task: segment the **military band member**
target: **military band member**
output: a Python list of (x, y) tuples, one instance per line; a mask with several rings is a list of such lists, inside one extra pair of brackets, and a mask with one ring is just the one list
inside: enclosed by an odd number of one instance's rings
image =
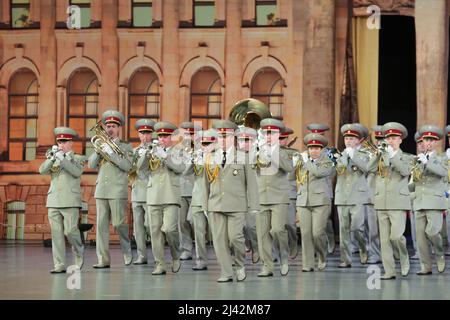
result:
[(332, 191), (329, 187), (329, 181), (334, 169), (334, 164), (324, 149), (328, 143), (327, 138), (322, 135), (315, 133), (309, 133), (304, 138), (304, 143), (307, 148), (307, 155), (303, 154), (296, 156), (295, 160), (296, 174), (298, 185), (297, 207), (299, 212), (302, 243), (302, 271), (307, 272), (314, 271), (314, 257), (317, 253), (318, 261), (318, 270), (324, 270), (326, 266), (327, 249), (326, 226), (331, 212), (330, 208), (332, 200)]
[(185, 169), (184, 158), (179, 149), (175, 147), (172, 138), (172, 134), (177, 130), (176, 126), (168, 122), (163, 121), (155, 124), (154, 129), (158, 136), (158, 140), (153, 142), (152, 150), (139, 160), (137, 165), (138, 171), (145, 170), (150, 170), (150, 175), (147, 190), (147, 209), (150, 225), (152, 250), (155, 262), (155, 267), (151, 275), (161, 275), (166, 274), (167, 267), (164, 254), (164, 248), (166, 240), (169, 246), (172, 259), (172, 272), (177, 273), (181, 266), (180, 257), (179, 213), (181, 200), (180, 181), (180, 176)]
[(432, 273), (432, 262), (430, 254), (429, 240), (434, 248), (438, 270), (441, 274), (445, 269), (445, 259), (442, 242), (442, 238), (440, 232), (442, 228), (443, 220), (442, 212), (447, 209), (445, 194), (447, 187), (448, 164), (446, 155), (437, 153), (438, 142), (443, 136), (442, 130), (432, 125), (424, 125), (419, 129), (419, 134), (423, 139), (426, 151), (419, 154), (413, 171), (415, 199), (414, 200), (414, 207), (416, 218), (416, 233), (421, 269), (417, 274), (420, 275), (428, 275)]
[(259, 211), (259, 203), (255, 171), (250, 164), (244, 152), (236, 150), (234, 133), (237, 128), (236, 124), (227, 120), (217, 120), (212, 124), (219, 134), (218, 141), (218, 147), (206, 162), (205, 168), (207, 172), (205, 203), (202, 208), (208, 212), (212, 228), (213, 242), (216, 255), (221, 268), (221, 277), (216, 281), (221, 282), (233, 281), (233, 271), (230, 245), (234, 251), (234, 260), (236, 267), (236, 275), (237, 281), (245, 281), (246, 275), (244, 264), (245, 260), (245, 241), (243, 231), (245, 223), (245, 217), (248, 211)]
[[(377, 213), (374, 207), (375, 174), (370, 171), (367, 175), (367, 179), (369, 188), (370, 196), (370, 200), (368, 204), (364, 205), (365, 213), (365, 234), (367, 243), (368, 251), (368, 264), (376, 264), (381, 262), (381, 255), (380, 242)], [(374, 132), (375, 140), (375, 144), (378, 145), (384, 138), (381, 130), (381, 126), (376, 126), (372, 129)], [(365, 126), (361, 124), (356, 124), (361, 126), (364, 132), (364, 139), (370, 143), (371, 139), (369, 131)], [(368, 150), (368, 155), (372, 158), (374, 157), (373, 153)]]
[(131, 199), (133, 214), (133, 229), (137, 250), (137, 259), (132, 263), (135, 265), (147, 264), (147, 250), (146, 245), (148, 225), (147, 213), (146, 194), (149, 176), (148, 171), (141, 171), (137, 174), (137, 163), (140, 158), (143, 157), (150, 146), (152, 141), (152, 134), (154, 127), (155, 121), (148, 119), (141, 119), (135, 122), (135, 128), (138, 132), (139, 138), (141, 142), (139, 146), (133, 149), (133, 153), (132, 168), (129, 174), (130, 184), (131, 182)]
[[(410, 224), (411, 228), (411, 236), (414, 252), (414, 256), (413, 254), (410, 258), (414, 260), (418, 260), (419, 258), (417, 246), (416, 227), (414, 209), (414, 200), (415, 196), (414, 187), (413, 177), (411, 174), (410, 179), (410, 183), (411, 187), (410, 190), (410, 195), (411, 199), (412, 209), (409, 213)], [(417, 154), (424, 153), (426, 152), (423, 140), (421, 136), (420, 137), (419, 132), (416, 132), (414, 137), (416, 144)]]
[(263, 141), (259, 148), (257, 160), (257, 183), (259, 191), (259, 199), (261, 208), (261, 212), (257, 214), (256, 221), (259, 250), (263, 264), (262, 271), (258, 273), (258, 277), (267, 277), (273, 275), (274, 267), (272, 252), (272, 244), (274, 243), (280, 255), (280, 272), (282, 276), (286, 276), (289, 271), (289, 247), (288, 236), (286, 226), (288, 222), (289, 190), (289, 184), (287, 178), (287, 173), (293, 171), (293, 165), (292, 158), (284, 148), (280, 148), (279, 141), (279, 134), (284, 129), (284, 125), (281, 121), (271, 118), (261, 120), (260, 124), (263, 135)]
[(78, 155), (73, 152), (73, 139), (78, 135), (73, 129), (65, 127), (58, 127), (54, 129), (57, 145), (47, 152), (47, 159), (41, 165), (39, 169), (40, 175), (51, 175), (51, 183), (47, 198), (46, 206), (48, 209), (48, 218), (50, 223), (52, 239), (52, 249), (54, 268), (50, 272), (54, 274), (66, 272), (65, 246), (65, 235), (72, 247), (76, 264), (81, 270), (84, 260), (84, 248), (78, 226), (79, 218), (79, 211), (81, 207), (81, 195), (80, 178), (82, 173), (85, 160), (84, 156)]
[[(289, 190), (289, 195), (288, 218), (288, 223), (286, 227), (288, 233), (289, 245), (290, 250), (289, 255), (291, 259), (295, 259), (297, 257), (299, 250), (298, 246), (297, 223), (297, 212), (296, 208), (297, 190), (295, 174), (294, 170), (290, 171), (292, 172), (287, 173), (287, 177), (290, 189)], [(280, 147), (287, 151), (290, 157), (299, 151), (295, 149), (288, 146), (288, 140), (289, 136), (293, 134), (294, 132), (291, 128), (285, 127), (283, 131), (280, 134)], [(295, 137), (290, 143), (295, 141)]]
[(205, 168), (205, 159), (214, 149), (217, 142), (217, 132), (212, 129), (204, 131), (197, 131), (196, 135), (197, 135), (200, 141), (200, 146), (194, 150), (192, 161), (186, 168), (184, 174), (194, 174), (194, 184), (192, 194), (191, 209), (194, 228), (196, 259), (196, 264), (191, 268), (195, 271), (207, 270), (208, 259), (207, 254), (206, 240), (208, 219), (207, 212), (203, 210), (202, 206), (205, 201), (202, 197), (206, 194), (204, 189), (206, 176)]
[[(181, 197), (180, 218), (179, 222), (180, 226), (180, 241), (181, 251), (180, 260), (192, 260), (193, 241), (191, 236), (192, 232), (191, 223), (188, 218), (188, 214), (192, 198), (194, 176), (193, 172), (188, 174), (184, 174), (180, 176), (181, 190)], [(180, 125), (182, 136), (182, 141), (183, 151), (187, 159), (191, 157), (187, 154), (192, 154), (193, 150), (194, 138), (195, 129), (196, 129), (193, 122), (182, 122)]]
[(410, 155), (402, 152), (400, 145), (407, 136), (407, 130), (402, 124), (395, 122), (389, 122), (382, 126), (382, 131), (388, 146), (379, 146), (379, 152), (372, 157), (369, 164), (370, 171), (375, 174), (375, 189), (374, 206), (378, 216), (380, 233), (382, 261), (385, 273), (381, 278), (384, 280), (395, 279), (396, 275), (393, 247), (395, 246), (399, 252), (402, 276), (408, 276), (410, 269), (409, 257), (406, 244), (406, 240), (403, 235), (406, 227), (406, 219), (407, 211), (411, 210), (410, 191), (409, 193), (408, 184), (414, 158)]
[[(326, 232), (328, 247), (328, 253), (332, 254), (334, 252), (336, 244), (335, 239), (334, 226), (332, 216), (332, 204), (330, 207), (330, 214), (327, 223)], [(312, 133), (320, 134), (321, 135), (325, 135), (326, 132), (330, 130), (329, 126), (325, 124), (320, 124), (314, 123), (307, 125), (307, 129)], [(335, 177), (335, 172), (334, 170), (332, 176), (328, 177), (328, 182), (329, 192), (333, 199), (333, 180)], [(331, 148), (324, 148), (329, 154), (333, 150), (332, 146)], [(330, 154), (327, 155), (330, 157)]]
[[(450, 255), (450, 211), (448, 208), (445, 215), (446, 219), (446, 224), (445, 222), (446, 228), (446, 232), (447, 242), (443, 244), (447, 247), (446, 248), (445, 255)], [(450, 166), (450, 125), (447, 125), (445, 129), (445, 135), (447, 138), (449, 144), (449, 148), (446, 149), (446, 154), (449, 166)], [(450, 197), (450, 184), (449, 182), (446, 193), (447, 199)], [(450, 170), (448, 176), (448, 180), (450, 183)], [(449, 205), (450, 203), (449, 199), (448, 201)]]
[(363, 264), (367, 263), (368, 258), (364, 233), (364, 205), (370, 203), (370, 194), (367, 181), (368, 163), (369, 159), (368, 155), (360, 150), (364, 135), (362, 128), (353, 124), (345, 124), (341, 128), (346, 148), (337, 160), (336, 169), (338, 175), (335, 192), (335, 204), (337, 205), (340, 228), (340, 247), (341, 259), (340, 268), (348, 268), (352, 266), (351, 254), (349, 246), (350, 242), (350, 232), (354, 232), (359, 247), (360, 261)]
[[(260, 259), (258, 248), (257, 234), (256, 227), (256, 216), (255, 212), (247, 212), (246, 217), (246, 223), (244, 229), (244, 233), (245, 237), (249, 244), (252, 254), (252, 263), (258, 263)], [(255, 155), (255, 151), (254, 147), (256, 146), (257, 131), (252, 128), (245, 127), (241, 127), (236, 131), (237, 143), (237, 147), (238, 149), (247, 153), (251, 153), (252, 156)], [(252, 164), (255, 162), (251, 162)]]
[(109, 225), (111, 220), (113, 226), (119, 235), (125, 265), (130, 265), (132, 262), (132, 255), (126, 220), (126, 210), (128, 195), (128, 173), (131, 167), (132, 146), (126, 142), (122, 142), (119, 138), (121, 127), (124, 123), (124, 117), (120, 112), (113, 110), (108, 110), (102, 114), (102, 122), (109, 138), (109, 142), (114, 144), (119, 148), (116, 152), (110, 144), (104, 143), (99, 147), (95, 147), (95, 151), (89, 158), (89, 168), (96, 169), (97, 167), (99, 172), (97, 180), (95, 193), (97, 213), (96, 248), (98, 261), (93, 268), (110, 268), (109, 240)]

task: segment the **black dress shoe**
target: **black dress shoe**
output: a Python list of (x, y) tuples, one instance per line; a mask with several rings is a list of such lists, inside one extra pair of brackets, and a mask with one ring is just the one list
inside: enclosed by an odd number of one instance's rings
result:
[(389, 280), (396, 279), (396, 276), (394, 275), (389, 276), (385, 275), (384, 275), (379, 278), (382, 280)]
[(417, 272), (417, 275), (421, 276), (426, 275), (431, 275), (432, 273), (432, 271), (421, 271)]
[(312, 268), (308, 269), (302, 269), (302, 272), (314, 272), (314, 269)]
[(94, 267), (92, 268), (99, 269), (105, 269), (110, 268), (110, 265), (107, 265), (97, 264), (92, 266)]
[(51, 274), (55, 274), (66, 273), (66, 270), (64, 269), (54, 269), (50, 271)]
[(194, 266), (191, 268), (195, 271), (201, 271), (209, 269), (207, 267), (207, 266), (200, 267), (198, 266)]

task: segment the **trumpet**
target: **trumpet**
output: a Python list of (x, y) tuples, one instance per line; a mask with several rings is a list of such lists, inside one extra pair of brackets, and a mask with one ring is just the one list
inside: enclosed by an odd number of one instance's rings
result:
[(365, 140), (362, 144), (363, 149), (361, 150), (364, 152), (370, 153), (376, 155), (386, 152), (389, 145), (387, 141), (383, 139), (378, 146), (376, 145), (369, 139), (370, 140)]
[(90, 131), (94, 131), (95, 135), (91, 138), (91, 142), (96, 152), (100, 154), (103, 158), (109, 162), (112, 162), (109, 154), (103, 150), (107, 144), (113, 151), (115, 153), (124, 159), (125, 154), (117, 144), (113, 141), (104, 128), (101, 124), (101, 121), (98, 121), (95, 126), (90, 129)]
[(46, 153), (46, 158), (50, 160), (52, 160), (54, 159), (57, 152), (61, 150), (57, 145), (53, 145), (52, 148), (48, 149)]

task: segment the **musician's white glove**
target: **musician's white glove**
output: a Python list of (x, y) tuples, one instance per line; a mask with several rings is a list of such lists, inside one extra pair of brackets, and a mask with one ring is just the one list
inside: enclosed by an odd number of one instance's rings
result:
[(195, 157), (195, 162), (197, 165), (204, 166), (205, 162), (205, 160), (203, 154), (198, 154), (196, 158)]
[(63, 151), (59, 150), (61, 151), (59, 151), (55, 154), (55, 158), (61, 161), (64, 159), (64, 155)]
[(390, 159), (394, 157), (396, 153), (391, 145), (388, 145), (386, 150)]
[(418, 155), (418, 159), (424, 164), (425, 164), (429, 161), (428, 160), (425, 154), (424, 153), (421, 153)]
[(301, 155), (297, 153), (296, 152), (293, 156), (292, 161), (293, 161), (293, 165), (295, 168), (300, 160)]
[(449, 147), (446, 151), (447, 158), (449, 158), (450, 160), (450, 149)]
[(302, 158), (304, 163), (305, 163), (307, 162), (309, 157), (308, 158), (308, 153), (305, 151), (301, 153)]
[(270, 162), (271, 160), (270, 150), (267, 148), (264, 147), (259, 150), (259, 152), (258, 157), (260, 161), (264, 164), (266, 164)]
[(250, 212), (248, 213), (253, 214), (257, 214), (261, 211), (257, 210), (250, 210)]
[(142, 149), (139, 149), (138, 153), (139, 157), (144, 157), (148, 154), (147, 153), (148, 150), (144, 148), (140, 148)]
[(111, 156), (112, 154), (113, 156), (114, 152), (112, 148), (107, 144), (103, 144), (101, 148), (102, 148), (102, 151)]
[(158, 146), (157, 146), (155, 151), (154, 154), (157, 157), (161, 159), (163, 159), (167, 158), (167, 153), (162, 147)]
[(346, 154), (348, 154), (349, 158), (352, 159), (354, 155), (354, 148), (348, 147), (345, 149)]

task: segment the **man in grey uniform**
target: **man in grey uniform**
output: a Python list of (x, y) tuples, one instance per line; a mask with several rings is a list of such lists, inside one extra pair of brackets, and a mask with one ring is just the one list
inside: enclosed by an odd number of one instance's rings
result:
[[(244, 229), (244, 234), (247, 241), (249, 242), (252, 254), (252, 263), (259, 263), (260, 257), (258, 247), (257, 235), (256, 226), (256, 216), (255, 212), (247, 212), (246, 217), (246, 223)], [(252, 128), (245, 127), (241, 127), (236, 130), (237, 144), (238, 149), (252, 155), (255, 153), (256, 140), (257, 136), (257, 132)], [(255, 162), (251, 162), (252, 166)]]
[[(194, 174), (192, 173), (180, 175), (181, 193), (181, 197), (180, 218), (179, 222), (180, 226), (180, 241), (181, 251), (180, 260), (192, 260), (193, 241), (191, 236), (192, 232), (191, 223), (188, 218), (189, 209), (191, 204), (194, 180)], [(180, 125), (182, 137), (182, 144), (184, 156), (189, 160), (193, 151), (194, 135), (196, 129), (193, 122), (182, 122)]]
[(307, 154), (298, 154), (294, 156), (295, 171), (298, 184), (298, 196), (296, 204), (299, 212), (302, 242), (302, 271), (307, 272), (314, 271), (314, 257), (317, 253), (318, 261), (318, 270), (324, 270), (326, 266), (327, 249), (326, 228), (327, 222), (330, 214), (331, 198), (331, 191), (329, 187), (329, 177), (333, 174), (334, 166), (327, 153), (324, 149), (329, 141), (322, 135), (315, 133), (309, 133), (304, 138), (304, 143), (308, 149)]
[[(89, 157), (89, 167), (93, 169), (98, 168), (99, 172), (97, 180), (95, 193), (97, 212), (96, 247), (98, 263), (93, 266), (98, 269), (110, 267), (109, 238), (109, 227), (110, 221), (119, 235), (125, 265), (130, 265), (132, 262), (132, 255), (126, 220), (126, 210), (128, 195), (128, 173), (131, 168), (131, 161), (133, 149), (131, 145), (118, 139), (121, 127), (124, 123), (124, 116), (119, 112), (115, 110), (107, 110), (102, 116), (102, 122), (106, 127), (106, 131), (109, 137), (109, 143), (103, 143), (99, 146), (95, 147), (95, 152)], [(116, 145), (119, 150), (113, 150), (112, 143)]]
[[(443, 244), (446, 248), (445, 255), (448, 256), (450, 255), (450, 211), (448, 208), (446, 211), (446, 217), (444, 225), (446, 226), (446, 243)], [(450, 125), (447, 125), (445, 129), (445, 136), (446, 136), (450, 146)], [(450, 198), (450, 184), (449, 182), (448, 187), (446, 193), (447, 200), (450, 205), (449, 196)], [(450, 147), (448, 148), (446, 150), (446, 154), (449, 166), (450, 164)], [(450, 183), (450, 172), (449, 170), (448, 179)]]
[(147, 214), (146, 194), (149, 176), (148, 172), (143, 171), (137, 172), (137, 163), (140, 158), (144, 156), (145, 152), (149, 149), (152, 139), (152, 134), (155, 121), (148, 119), (141, 119), (135, 122), (135, 128), (138, 132), (139, 138), (141, 142), (139, 146), (133, 149), (133, 154), (132, 167), (129, 173), (129, 178), (131, 185), (131, 199), (133, 214), (133, 229), (137, 250), (137, 259), (132, 263), (135, 265), (147, 264), (147, 249), (146, 245), (147, 235), (147, 230), (146, 225), (148, 225)]
[(181, 199), (180, 186), (180, 176), (185, 169), (184, 158), (181, 151), (175, 147), (172, 139), (172, 135), (177, 128), (170, 122), (161, 121), (155, 124), (154, 129), (158, 136), (158, 140), (153, 142), (152, 150), (139, 160), (137, 165), (138, 171), (145, 170), (150, 170), (150, 175), (147, 190), (148, 217), (150, 224), (151, 238), (152, 249), (155, 261), (155, 267), (151, 275), (165, 275), (167, 267), (164, 253), (165, 241), (169, 244), (172, 261), (172, 272), (177, 273), (181, 267), (180, 258), (179, 212)]
[[(287, 173), (287, 177), (290, 189), (289, 190), (289, 196), (288, 219), (288, 223), (286, 226), (288, 232), (289, 246), (290, 250), (289, 255), (291, 259), (295, 259), (297, 257), (299, 250), (298, 246), (297, 223), (297, 211), (296, 207), (297, 191), (297, 186), (295, 174), (294, 170), (290, 171), (292, 172)], [(280, 134), (280, 147), (285, 150), (289, 155), (291, 157), (299, 151), (295, 149), (288, 146), (288, 139), (294, 132), (291, 128), (285, 127), (283, 131)]]
[(216, 255), (221, 268), (221, 277), (216, 281), (220, 283), (233, 281), (233, 273), (230, 245), (234, 251), (234, 260), (236, 267), (236, 275), (237, 281), (244, 281), (246, 277), (245, 266), (245, 240), (243, 232), (245, 221), (245, 216), (248, 211), (259, 211), (259, 201), (255, 171), (250, 164), (245, 153), (236, 149), (234, 132), (237, 128), (236, 124), (228, 120), (218, 120), (213, 123), (213, 127), (219, 133), (218, 147), (205, 162), (205, 168), (207, 175), (205, 201), (202, 209), (208, 212), (212, 228), (213, 242)]
[(47, 197), (46, 207), (48, 208), (48, 218), (50, 223), (52, 239), (52, 249), (54, 268), (50, 272), (54, 274), (66, 272), (65, 245), (65, 235), (71, 245), (75, 258), (75, 263), (81, 270), (84, 260), (83, 258), (84, 250), (78, 226), (79, 218), (79, 211), (81, 207), (81, 195), (80, 178), (82, 173), (85, 160), (84, 156), (78, 155), (73, 152), (73, 139), (78, 135), (73, 129), (65, 127), (58, 127), (54, 129), (57, 145), (47, 152), (47, 159), (41, 165), (39, 169), (40, 175), (51, 175), (51, 182)]
[(442, 242), (441, 231), (443, 222), (443, 211), (447, 209), (447, 205), (445, 195), (447, 189), (448, 171), (448, 161), (446, 155), (437, 153), (438, 142), (443, 136), (442, 130), (432, 125), (425, 125), (420, 128), (419, 133), (423, 140), (425, 145), (426, 152), (418, 155), (413, 171), (415, 199), (414, 200), (414, 206), (416, 218), (416, 233), (421, 269), (417, 274), (420, 275), (428, 275), (432, 273), (432, 264), (429, 242), (430, 241), (434, 249), (435, 253), (438, 271), (440, 273), (444, 272), (445, 268), (445, 257)]
[(289, 265), (288, 261), (289, 253), (289, 245), (286, 225), (288, 222), (288, 216), (289, 196), (288, 198), (289, 184), (287, 178), (287, 174), (293, 170), (293, 163), (292, 158), (288, 152), (279, 146), (279, 134), (284, 128), (284, 124), (279, 120), (271, 118), (267, 118), (260, 121), (261, 130), (263, 133), (263, 142), (259, 141), (260, 143), (256, 162), (257, 166), (257, 180), (261, 209), (256, 218), (257, 231), (259, 250), (263, 264), (263, 268), (257, 276), (262, 277), (273, 276), (274, 266), (272, 252), (272, 245), (275, 244), (280, 256), (280, 272), (282, 276), (286, 276), (289, 271)]
[(382, 132), (388, 144), (388, 147), (379, 147), (379, 151), (371, 158), (369, 165), (370, 171), (375, 174), (375, 189), (374, 206), (377, 212), (380, 228), (381, 250), (382, 260), (385, 274), (380, 278), (384, 280), (395, 279), (396, 275), (393, 247), (396, 246), (399, 253), (401, 266), (401, 273), (404, 277), (408, 275), (410, 268), (409, 257), (406, 245), (406, 240), (403, 235), (406, 225), (406, 219), (407, 211), (411, 209), (410, 193), (408, 187), (408, 182), (412, 167), (413, 159), (411, 155), (402, 152), (400, 145), (407, 136), (407, 130), (402, 124), (395, 122), (389, 122), (382, 126)]
[(370, 195), (367, 178), (369, 156), (360, 150), (362, 142), (364, 138), (364, 133), (361, 127), (354, 124), (346, 124), (341, 127), (341, 132), (344, 137), (344, 141), (346, 148), (337, 160), (336, 169), (338, 175), (335, 192), (335, 202), (338, 210), (340, 229), (340, 247), (341, 259), (340, 268), (347, 268), (351, 267), (351, 254), (349, 246), (350, 240), (350, 232), (355, 232), (355, 237), (359, 246), (360, 260), (361, 264), (366, 264), (368, 258), (366, 244), (366, 240), (364, 236), (364, 206), (370, 202)]

